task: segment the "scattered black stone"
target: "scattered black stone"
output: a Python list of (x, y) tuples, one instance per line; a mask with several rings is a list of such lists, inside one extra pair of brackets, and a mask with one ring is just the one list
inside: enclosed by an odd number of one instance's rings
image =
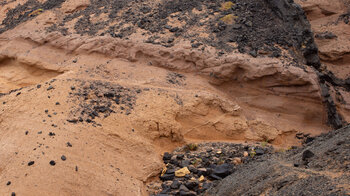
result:
[(78, 172), (78, 166), (76, 166), (75, 169), (76, 172)]
[(224, 178), (232, 173), (233, 173), (233, 165), (232, 165), (225, 163), (224, 164), (216, 166), (214, 170), (213, 169), (213, 174), (222, 178)]
[(314, 153), (309, 150), (305, 150), (302, 155), (302, 160), (305, 161), (306, 161), (314, 156)]
[(30, 166), (34, 164), (35, 162), (34, 161), (30, 161), (29, 163), (28, 161), (28, 166)]
[(49, 136), (54, 136), (57, 135), (53, 132), (49, 132)]
[(12, 191), (11, 196), (16, 196), (16, 194), (17, 193), (13, 192)]
[(55, 166), (56, 164), (57, 163), (53, 160), (52, 160), (48, 163), (52, 166)]
[(8, 186), (11, 185), (11, 181), (8, 181), (6, 185)]
[(188, 181), (190, 182), (186, 182), (185, 185), (189, 190), (197, 190), (199, 185), (199, 182), (195, 181)]
[[(263, 157), (271, 155), (272, 151), (271, 147), (250, 146), (241, 144), (221, 143), (205, 143), (197, 145), (190, 144), (178, 149), (171, 153), (165, 152), (163, 156), (163, 160), (166, 165), (166, 171), (159, 176), (163, 183), (159, 194), (178, 195), (200, 195), (210, 188), (214, 182), (217, 182), (225, 178), (235, 172), (236, 166), (234, 160), (238, 158), (241, 160), (242, 164), (245, 164)], [(191, 173), (183, 177), (177, 177), (174, 172), (186, 166)], [(246, 151), (250, 153), (254, 153), (255, 156), (244, 157), (244, 152)], [(203, 181), (198, 181), (201, 176), (205, 177)], [(194, 146), (197, 148), (192, 148), (188, 146)], [(261, 150), (261, 154), (260, 156), (259, 150)]]
[(257, 153), (255, 154), (259, 156), (264, 154), (265, 153), (263, 149), (258, 148), (254, 151)]
[(95, 121), (96, 118), (106, 118), (113, 113), (118, 113), (127, 115), (131, 114), (134, 108), (136, 101), (136, 95), (142, 92), (140, 89), (128, 88), (113, 84), (110, 83), (97, 81), (91, 82), (80, 81), (81, 85), (69, 94), (72, 101), (77, 103), (77, 107), (71, 109), (71, 116), (75, 116), (67, 121), (73, 123), (79, 123), (83, 122), (90, 123), (97, 125)]
[(74, 124), (78, 122), (78, 119), (68, 119), (67, 121), (70, 123), (74, 123)]
[(181, 184), (178, 180), (174, 180), (171, 185), (170, 187), (173, 189), (179, 189), (179, 188)]
[(66, 143), (67, 147), (72, 147), (72, 144), (69, 142)]
[(58, 103), (57, 101), (55, 105), (60, 105), (59, 101)]
[(62, 155), (61, 158), (62, 161), (66, 161), (66, 156), (64, 155)]
[(27, 131), (26, 130), (25, 135), (28, 135), (29, 131)]
[(171, 174), (165, 174), (159, 178), (162, 180), (165, 181), (171, 180), (175, 178), (175, 174), (173, 173)]
[(54, 89), (54, 87), (53, 86), (49, 86), (47, 89), (47, 91)]

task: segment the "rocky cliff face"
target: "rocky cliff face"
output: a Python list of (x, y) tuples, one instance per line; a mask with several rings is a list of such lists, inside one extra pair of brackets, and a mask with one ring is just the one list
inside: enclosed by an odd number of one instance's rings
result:
[(339, 1), (330, 2), (328, 1), (297, 1), (300, 3), (307, 14), (315, 34), (315, 41), (319, 48), (319, 55), (323, 64), (321, 70), (319, 70), (321, 79), (326, 87), (322, 88), (328, 88), (329, 93), (328, 97), (332, 97), (334, 103), (330, 104), (335, 106), (344, 119), (348, 121), (347, 116), (348, 108), (347, 104), (348, 90), (349, 88), (347, 68), (349, 64), (348, 58), (349, 48), (348, 44), (349, 38), (348, 29), (349, 31), (349, 23), (348, 19), (349, 11), (349, 1)]
[[(3, 152), (0, 156), (0, 182), (11, 181), (10, 185), (0, 188), (1, 195), (11, 192), (40, 194), (59, 193), (65, 195), (80, 194), (91, 195), (147, 195), (145, 185), (154, 180), (162, 166), (161, 153), (187, 143), (209, 141), (245, 142), (267, 141), (274, 145), (285, 148), (302, 143), (295, 134), (314, 136), (345, 125), (349, 117), (347, 106), (348, 80), (343, 71), (337, 72), (339, 63), (346, 69), (346, 46), (337, 48), (335, 52), (327, 52), (326, 44), (335, 44), (335, 40), (347, 40), (346, 33), (341, 34), (340, 26), (346, 28), (348, 16), (343, 5), (340, 1), (330, 7), (308, 1), (295, 2), (284, 0), (247, 1), (199, 0), (192, 1), (174, 0), (141, 1), (81, 0), (8, 0), (0, 2), (0, 145)], [(335, 29), (333, 34), (323, 31), (324, 25), (316, 23), (318, 18), (335, 19), (329, 26)], [(342, 13), (328, 14), (338, 6), (344, 8)]]
[[(344, 141), (348, 140), (349, 128), (347, 127), (321, 136), (299, 149), (281, 153), (271, 156), (260, 157), (259, 162), (249, 163), (237, 169), (236, 172), (219, 183), (206, 194), (209, 195), (238, 195), (247, 194), (258, 195), (262, 194), (285, 195), (300, 195), (304, 194), (315, 195), (332, 195), (348, 195), (350, 191), (347, 185), (349, 177), (347, 155), (349, 145)], [(346, 99), (348, 86), (347, 80), (348, 76), (347, 67), (349, 63), (346, 57), (348, 48), (347, 44), (348, 40), (347, 30), (349, 27), (348, 15), (349, 11), (349, 1), (298, 1), (302, 6), (311, 22), (312, 28), (315, 34), (315, 41), (319, 48), (319, 53), (322, 66), (317, 69), (323, 94), (327, 101), (325, 103), (333, 108), (328, 110), (328, 115), (333, 116), (331, 113), (337, 110), (346, 120), (347, 103)], [(332, 125), (340, 124), (340, 117), (334, 117)]]

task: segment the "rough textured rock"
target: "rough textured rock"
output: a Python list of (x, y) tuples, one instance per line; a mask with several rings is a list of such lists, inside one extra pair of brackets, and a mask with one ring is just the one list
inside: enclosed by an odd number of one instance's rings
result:
[[(335, 109), (330, 109), (329, 111), (339, 110), (339, 114), (343, 116), (344, 120), (348, 121), (349, 107), (348, 103), (349, 101), (349, 92), (348, 94), (349, 85), (348, 81), (349, 75), (348, 70), (350, 65), (350, 61), (349, 57), (350, 51), (349, 43), (350, 35), (349, 15), (350, 11), (350, 2), (347, 0), (328, 1), (324, 0), (309, 0), (307, 1), (296, 1), (303, 7), (312, 26), (312, 29), (315, 33), (315, 41), (319, 49), (319, 55), (324, 67), (318, 70), (321, 72), (321, 83), (325, 84), (322, 86), (327, 86), (330, 95), (328, 99), (332, 99), (332, 101), (326, 101)], [(337, 125), (342, 119), (338, 117), (333, 119)]]
[[(176, 195), (180, 192), (187, 193), (193, 191), (195, 195), (203, 195), (209, 188), (218, 183), (224, 178), (235, 172), (239, 164), (245, 164), (251, 162), (259, 161), (262, 154), (270, 154), (274, 151), (271, 145), (262, 143), (258, 144), (238, 144), (218, 142), (210, 142), (212, 143), (188, 144), (180, 148), (175, 149), (172, 153), (164, 153), (163, 159), (170, 154), (173, 158), (164, 161), (165, 166), (160, 174), (161, 184), (156, 183), (150, 184), (147, 186), (151, 195), (158, 195), (165, 192), (169, 195)], [(176, 175), (176, 171), (186, 170), (188, 175)], [(171, 173), (175, 173), (176, 177), (171, 179), (164, 179)], [(181, 168), (184, 162), (189, 162), (185, 168)], [(249, 150), (250, 156), (245, 156), (245, 151), (247, 154)], [(169, 183), (171, 189), (169, 189)]]
[[(300, 6), (290, 1), (234, 1), (230, 4), (225, 1), (197, 0), (193, 1), (175, 0), (143, 1), (49, 0), (0, 1), (0, 147), (3, 153), (0, 153), (0, 195), (15, 192), (21, 195), (30, 192), (36, 195), (47, 195), (53, 193), (64, 195), (146, 195), (146, 185), (157, 177), (162, 167), (161, 153), (190, 142), (211, 141), (244, 142), (265, 141), (284, 148), (302, 144), (295, 136), (300, 133), (307, 138), (332, 130), (329, 126), (341, 127), (349, 117), (340, 103), (347, 103), (348, 81), (329, 72), (320, 65), (310, 26)], [(342, 38), (335, 32), (336, 38), (322, 32), (319, 37), (332, 37), (322, 40), (334, 40)], [(342, 14), (337, 19), (340, 24), (345, 24), (349, 16)], [(28, 168), (27, 163), (33, 160), (35, 164)], [(62, 154), (67, 157), (66, 161), (61, 161)], [(55, 159), (55, 167), (48, 164)], [(180, 161), (182, 166), (190, 164)], [(9, 180), (11, 185), (5, 186)]]
[(206, 195), (262, 195), (260, 194), (274, 195), (346, 195), (350, 194), (349, 183), (350, 176), (349, 167), (349, 154), (350, 128), (347, 127), (319, 137), (305, 147), (287, 152), (278, 154), (271, 156), (267, 155), (260, 162), (252, 162), (241, 166), (230, 176), (226, 178), (216, 186), (210, 190)]

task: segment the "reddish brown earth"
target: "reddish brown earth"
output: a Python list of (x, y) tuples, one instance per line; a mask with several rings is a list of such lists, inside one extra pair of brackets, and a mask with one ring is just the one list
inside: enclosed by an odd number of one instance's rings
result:
[[(289, 49), (297, 52), (289, 53), (285, 45), (258, 43), (257, 49), (238, 41), (240, 38), (220, 35), (208, 33), (208, 29), (190, 24), (187, 19), (180, 21), (176, 19), (181, 13), (173, 12), (165, 19), (171, 27), (190, 28), (187, 32), (176, 36), (168, 29), (150, 33), (158, 25), (138, 26), (122, 16), (128, 15), (128, 10), (138, 9), (140, 5), (132, 1), (131, 7), (121, 7), (119, 12), (108, 12), (119, 8), (99, 7), (87, 0), (48, 1), (40, 0), (7, 0), (0, 4), (0, 95), (0, 195), (8, 195), (13, 192), (19, 195), (147, 195), (146, 185), (156, 180), (163, 165), (162, 154), (186, 143), (223, 141), (237, 143), (267, 141), (279, 149), (301, 145), (301, 141), (294, 136), (298, 133), (317, 135), (332, 130), (330, 107), (325, 100), (322, 85), (327, 85), (336, 106), (335, 114), (341, 114), (342, 120), (338, 125), (350, 120), (349, 109), (350, 97), (346, 87), (350, 62), (349, 49), (350, 27), (344, 20), (349, 19), (347, 3), (343, 1), (298, 1), (304, 9), (316, 35), (329, 31), (338, 37), (330, 39), (315, 38), (322, 64), (320, 69), (333, 71), (335, 78), (343, 79), (335, 85), (328, 80), (320, 85), (318, 73), (307, 58), (302, 57), (303, 46)], [(202, 23), (209, 24), (227, 14), (220, 6), (224, 1), (218, 1), (219, 8)], [(198, 9), (192, 5), (188, 17), (201, 16), (210, 8)], [(163, 1), (145, 1), (141, 4), (154, 8)], [(228, 39), (236, 39), (231, 44), (218, 44)], [(111, 34), (111, 27), (125, 30)], [(202, 48), (193, 47), (197, 43), (201, 43)], [(49, 164), (52, 159), (57, 163), (53, 166)], [(61, 161), (62, 154), (67, 158)], [(124, 25), (117, 22), (125, 20)], [(256, 51), (259, 57), (253, 57)], [(228, 28), (235, 24), (227, 24)]]

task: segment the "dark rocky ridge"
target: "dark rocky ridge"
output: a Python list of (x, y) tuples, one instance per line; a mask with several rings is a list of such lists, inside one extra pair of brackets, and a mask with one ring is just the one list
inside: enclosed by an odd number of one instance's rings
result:
[[(2, 22), (0, 26), (0, 34), (6, 31), (14, 28), (20, 24), (36, 17), (35, 13), (33, 16), (34, 11), (42, 9), (43, 11), (46, 10), (50, 10), (57, 7), (61, 6), (61, 4), (66, 1), (64, 0), (47, 0), (46, 2), (42, 3), (36, 0), (28, 0), (28, 1), (23, 4), (24, 5), (19, 5), (15, 8), (10, 10), (6, 13), (6, 17)], [(6, 1), (2, 3), (4, 5), (13, 1)]]
[[(159, 196), (172, 195), (218, 195), (216, 196), (250, 195), (349, 195), (350, 173), (350, 126), (345, 127), (331, 132), (308, 140), (303, 147), (293, 147), (287, 150), (278, 150), (273, 153), (273, 148), (267, 146), (263, 143), (256, 145), (250, 145), (219, 143), (205, 143), (199, 144), (192, 152), (188, 149), (194, 145), (188, 145), (178, 149), (171, 153), (165, 153), (163, 159), (166, 166), (165, 173), (160, 175), (162, 180), (161, 189), (155, 195)], [(191, 173), (183, 177), (175, 177), (174, 172), (183, 167), (188, 167)], [(214, 172), (226, 171), (229, 176), (225, 175), (220, 177)], [(244, 151), (248, 152), (248, 156), (244, 157)], [(203, 174), (203, 181), (199, 180)]]
[[(163, 0), (159, 4), (145, 0), (140, 1), (124, 0), (91, 0), (91, 4), (84, 9), (66, 15), (59, 24), (53, 24), (47, 31), (59, 31), (64, 34), (75, 33), (92, 36), (109, 34), (113, 37), (127, 39), (139, 29), (145, 30), (145, 42), (171, 47), (176, 38), (183, 38), (191, 41), (193, 48), (209, 45), (228, 53), (235, 51), (249, 54), (253, 56), (266, 55), (273, 57), (281, 57), (283, 48), (291, 53), (298, 53), (305, 58), (305, 63), (318, 68), (320, 64), (310, 26), (302, 9), (292, 1), (282, 0), (266, 0), (262, 1), (248, 0), (243, 2), (235, 0), (229, 1), (233, 4), (225, 5), (225, 0), (197, 0), (193, 1), (175, 0)], [(19, 5), (7, 13), (7, 17), (2, 21), (0, 33), (13, 28), (19, 24), (37, 16), (31, 14), (38, 9), (49, 10), (60, 6), (65, 0), (49, 0), (44, 3), (40, 3), (36, 0), (29, 0), (24, 5)], [(180, 26), (169, 25), (169, 19), (177, 20), (184, 24)], [(76, 18), (79, 18), (72, 29), (68, 29), (66, 24)], [(205, 37), (199, 36), (197, 29), (204, 29), (209, 36)], [(93, 19), (103, 14), (108, 16), (93, 23)], [(194, 9), (198, 10), (201, 13), (195, 13)], [(230, 44), (235, 42), (237, 46)], [(296, 58), (303, 62), (302, 58)], [(122, 27), (124, 25), (129, 27)]]
[(237, 169), (235, 173), (226, 178), (215, 187), (210, 190), (207, 195), (218, 195), (222, 196), (229, 195), (259, 195), (263, 194), (270, 195), (349, 195), (350, 191), (349, 187), (350, 181), (350, 127), (348, 126), (343, 128), (318, 137), (314, 140), (306, 145), (305, 147), (289, 151), (286, 153), (281, 153), (271, 156), (266, 156), (258, 162), (250, 162)]

